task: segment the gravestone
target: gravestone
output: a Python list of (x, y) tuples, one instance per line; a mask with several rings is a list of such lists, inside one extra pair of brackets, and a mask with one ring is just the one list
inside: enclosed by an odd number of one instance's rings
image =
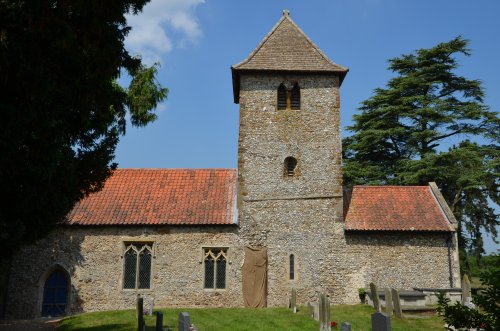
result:
[(308, 303), (308, 308), (309, 316), (312, 318), (314, 318), (314, 309), (313, 305), (309, 302)]
[(319, 310), (319, 317), (320, 327), (320, 331), (324, 331), (325, 330), (326, 318), (324, 310), (324, 294), (321, 293), (319, 297), (319, 304), (318, 302)]
[(390, 289), (386, 288), (385, 290), (384, 288), (385, 302), (385, 312), (388, 316), (392, 316), (393, 312), (393, 306), (392, 295)]
[(143, 331), (145, 328), (145, 324), (143, 314), (143, 298), (139, 297), (137, 299), (137, 330), (139, 331)]
[(151, 298), (151, 300), (149, 300), (149, 306), (145, 306), (147, 307), (144, 309), (144, 314), (147, 315), (153, 315), (154, 307), (154, 298)]
[(180, 314), (179, 312), (178, 325), (178, 330), (181, 331), (190, 331), (191, 324), (190, 317), (188, 312), (181, 312)]
[(351, 331), (351, 326), (349, 322), (344, 322), (340, 324), (342, 325), (341, 326), (340, 331)]
[(372, 329), (372, 331), (390, 331), (391, 329), (391, 321), (389, 316), (383, 313), (379, 312), (375, 312), (375, 313), (371, 315)]
[(402, 309), (400, 301), (399, 291), (395, 289), (391, 289), (392, 299), (394, 308), (394, 312), (395, 316), (399, 318), (403, 318)]
[(373, 305), (376, 311), (379, 312), (381, 311), (380, 307), (380, 303), (376, 285), (374, 283), (370, 283), (370, 288), (372, 299)]
[(295, 288), (293, 288), (291, 293), (290, 306), (291, 309), (293, 313), (296, 313), (297, 308), (296, 307), (296, 292)]
[(330, 312), (330, 303), (328, 297), (324, 294), (320, 294), (319, 307), (320, 330), (321, 331), (331, 331)]
[(314, 312), (314, 316), (313, 316), (316, 321), (319, 321), (320, 316), (319, 313), (319, 303), (317, 302), (313, 302), (312, 304)]
[(326, 308), (325, 306), (326, 316), (326, 329), (327, 331), (331, 331), (331, 316), (330, 303), (329, 296), (325, 295), (325, 302)]
[(159, 312), (156, 313), (156, 318), (155, 331), (163, 331), (163, 313)]
[(463, 304), (467, 304), (470, 302), (471, 302), (472, 295), (471, 294), (471, 285), (468, 277), (465, 273), (462, 280), (462, 302)]

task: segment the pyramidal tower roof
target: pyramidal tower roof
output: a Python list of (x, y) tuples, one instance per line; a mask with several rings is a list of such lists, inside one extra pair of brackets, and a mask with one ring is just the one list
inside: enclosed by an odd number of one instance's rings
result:
[(339, 73), (341, 83), (344, 78), (348, 69), (333, 62), (317, 47), (293, 21), (290, 17), (288, 10), (284, 10), (281, 18), (272, 29), (246, 59), (239, 63), (232, 66), (233, 78), (233, 87), (235, 94), (235, 102), (238, 102), (239, 96), (239, 91), (235, 91), (239, 86), (239, 73), (245, 71), (275, 71), (327, 73)]

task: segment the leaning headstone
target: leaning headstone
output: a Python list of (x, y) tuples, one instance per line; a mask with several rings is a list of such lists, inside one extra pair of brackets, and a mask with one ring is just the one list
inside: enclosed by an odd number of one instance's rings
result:
[(161, 312), (157, 312), (156, 314), (156, 318), (155, 331), (163, 331), (163, 313)]
[(291, 293), (290, 306), (291, 309), (293, 313), (296, 313), (297, 308), (296, 307), (296, 292), (295, 288), (293, 288)]
[(468, 277), (465, 273), (462, 280), (462, 302), (463, 304), (467, 304), (472, 301), (471, 300), (472, 295), (471, 294), (471, 285)]
[(376, 311), (379, 312), (381, 311), (380, 307), (380, 303), (376, 285), (374, 283), (370, 283), (370, 288), (372, 299), (373, 305)]
[(190, 331), (191, 324), (190, 317), (188, 312), (181, 312), (180, 314), (179, 312), (178, 325), (178, 330), (181, 331)]
[(392, 295), (390, 289), (386, 288), (384, 291), (385, 299), (385, 312), (388, 316), (392, 316), (393, 312), (393, 306)]
[(143, 314), (144, 310), (143, 309), (143, 298), (139, 297), (137, 299), (137, 330), (139, 331), (143, 331), (145, 328), (145, 324)]
[(342, 325), (341, 326), (340, 331), (351, 331), (351, 324), (348, 322), (344, 322), (340, 324)]
[(395, 289), (391, 289), (392, 299), (394, 308), (394, 312), (395, 316), (399, 318), (403, 318), (402, 310), (400, 300), (399, 291)]
[(375, 312), (375, 313), (371, 315), (372, 329), (372, 331), (390, 331), (391, 329), (391, 321), (389, 316), (383, 313), (379, 312)]

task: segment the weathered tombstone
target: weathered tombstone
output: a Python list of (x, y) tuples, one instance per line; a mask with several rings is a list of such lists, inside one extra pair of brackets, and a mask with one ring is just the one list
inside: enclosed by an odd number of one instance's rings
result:
[(190, 331), (191, 324), (190, 317), (188, 312), (181, 312), (180, 314), (179, 312), (178, 325), (178, 330), (181, 331)]
[(468, 277), (465, 273), (462, 280), (462, 303), (464, 304), (468, 304), (471, 300), (472, 295), (471, 294), (471, 285)]
[(156, 315), (156, 320), (155, 331), (163, 331), (163, 313), (159, 312), (157, 312)]
[(308, 303), (308, 308), (309, 316), (312, 318), (314, 318), (314, 309), (313, 305), (309, 302)]
[(319, 312), (319, 303), (317, 302), (313, 302), (314, 315), (314, 319), (317, 321), (319, 321), (320, 317)]
[(325, 295), (325, 303), (326, 321), (325, 330), (327, 331), (331, 331), (331, 327), (330, 304), (329, 296)]
[(319, 307), (320, 330), (321, 331), (330, 331), (331, 329), (330, 316), (330, 305), (328, 297), (324, 294), (320, 294)]
[(375, 312), (375, 313), (371, 315), (372, 329), (372, 331), (390, 331), (391, 329), (391, 321), (389, 316), (383, 313), (379, 312)]
[(380, 307), (380, 303), (376, 285), (374, 283), (370, 283), (370, 288), (372, 299), (373, 305), (376, 311), (379, 312), (381, 311)]
[(392, 295), (390, 289), (386, 288), (385, 290), (384, 288), (385, 304), (385, 312), (388, 316), (392, 316), (393, 312), (393, 306)]
[(341, 325), (340, 331), (351, 331), (351, 324), (348, 322), (342, 322)]
[(290, 303), (290, 307), (293, 313), (296, 313), (296, 292), (295, 288), (292, 288)]
[(143, 314), (143, 298), (139, 297), (137, 299), (137, 330), (139, 331), (143, 331), (145, 327), (145, 324)]
[(395, 316), (399, 318), (403, 318), (402, 310), (400, 300), (399, 291), (395, 289), (391, 289), (392, 299), (394, 308), (394, 312)]
[(323, 293), (321, 293), (319, 297), (319, 304), (318, 302), (319, 308), (319, 317), (320, 327), (320, 331), (324, 331), (325, 329), (326, 318), (324, 308), (324, 301), (325, 297)]

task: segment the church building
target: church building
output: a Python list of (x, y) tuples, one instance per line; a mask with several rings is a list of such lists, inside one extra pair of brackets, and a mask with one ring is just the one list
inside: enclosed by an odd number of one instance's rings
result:
[(6, 310), (7, 317), (55, 316), (80, 312), (134, 308), (138, 296), (144, 297), (146, 302), (154, 301), (156, 307), (245, 307), (288, 306), (291, 289), (296, 289), (298, 305), (316, 301), (319, 293), (327, 293), (333, 303), (358, 303), (358, 288), (367, 288), (369, 283), (406, 290), (417, 288), (460, 288), (455, 218), (434, 183), (424, 186), (357, 186), (347, 189), (342, 186), (340, 119), (340, 89), (348, 70), (332, 61), (306, 36), (285, 11), (277, 23), (248, 57), (232, 67), (234, 102), (240, 105), (238, 169), (117, 169), (106, 182), (103, 189), (79, 202), (61, 225), (47, 237), (32, 245), (21, 248), (13, 258)]

